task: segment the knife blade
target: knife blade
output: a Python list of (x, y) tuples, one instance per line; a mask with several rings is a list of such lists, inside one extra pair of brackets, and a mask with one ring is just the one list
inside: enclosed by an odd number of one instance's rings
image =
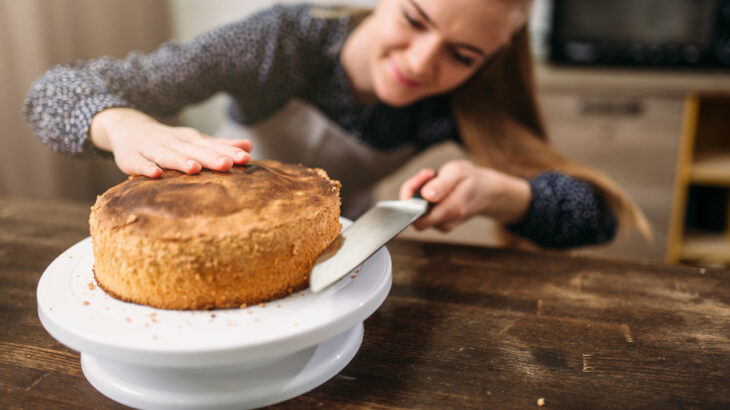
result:
[(312, 292), (319, 292), (350, 272), (377, 251), (391, 239), (407, 228), (410, 224), (429, 210), (429, 202), (422, 198), (419, 193), (420, 188), (412, 198), (402, 201), (380, 201), (361, 216), (342, 232), (339, 238), (339, 249), (335, 252), (325, 252), (315, 263), (310, 276), (310, 288)]

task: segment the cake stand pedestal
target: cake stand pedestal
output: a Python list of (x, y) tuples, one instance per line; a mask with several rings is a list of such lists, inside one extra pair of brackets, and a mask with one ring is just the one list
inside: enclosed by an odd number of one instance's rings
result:
[(261, 407), (293, 398), (318, 386), (340, 372), (355, 355), (362, 341), (363, 327), (362, 322), (344, 333), (317, 345), (292, 354), (260, 367), (237, 366), (210, 368), (168, 368), (139, 366), (96, 357), (82, 353), (81, 360), (84, 375), (96, 389), (113, 400), (135, 408), (154, 409), (236, 409)]
[(185, 311), (163, 310), (125, 302), (112, 298), (96, 285), (93, 275), (93, 256), (90, 238), (86, 238), (68, 249), (54, 260), (41, 277), (37, 291), (39, 317), (46, 330), (61, 343), (80, 352), (84, 375), (97, 390), (114, 400), (133, 407), (148, 409), (234, 409), (258, 407), (280, 402), (304, 393), (320, 385), (341, 371), (357, 353), (363, 337), (363, 321), (381, 305), (390, 290), (392, 281), (390, 256), (385, 246), (338, 282), (321, 292), (313, 294), (308, 289), (269, 303), (241, 309), (226, 309), (206, 311)]

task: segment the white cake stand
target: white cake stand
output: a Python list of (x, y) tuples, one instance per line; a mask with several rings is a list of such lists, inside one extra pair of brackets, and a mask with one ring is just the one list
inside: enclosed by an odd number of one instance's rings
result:
[(50, 264), (39, 281), (37, 292), (39, 318), (46, 330), (61, 343), (81, 353), (81, 363), (85, 376), (97, 390), (114, 400), (132, 407), (150, 409), (218, 409), (259, 407), (283, 401), (313, 389), (335, 375), (350, 362), (359, 348), (363, 335), (363, 321), (380, 306), (389, 292), (392, 281), (390, 256), (386, 248), (381, 249), (341, 280), (320, 293), (312, 294), (308, 289), (264, 305), (238, 309), (199, 311), (164, 310), (123, 302), (112, 298), (97, 286), (92, 274), (93, 256), (90, 238), (86, 238), (65, 251)]

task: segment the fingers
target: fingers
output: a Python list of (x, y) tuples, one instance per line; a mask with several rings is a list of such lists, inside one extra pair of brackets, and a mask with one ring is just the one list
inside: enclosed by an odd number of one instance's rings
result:
[(232, 166), (234, 161), (209, 149), (189, 144), (175, 143), (177, 149), (165, 144), (155, 143), (149, 143), (139, 146), (131, 142), (120, 149), (115, 150), (115, 159), (120, 169), (124, 172), (131, 175), (143, 175), (154, 178), (159, 177), (162, 173), (162, 169), (170, 169), (192, 174), (200, 172), (203, 167), (221, 171), (228, 171)]
[[(251, 142), (246, 140), (238, 141), (230, 143), (208, 137), (206, 137), (194, 144), (200, 149), (201, 160), (207, 164), (214, 160), (211, 152), (217, 153), (219, 157), (231, 159), (231, 165), (236, 164), (241, 165), (247, 163), (250, 159), (250, 153), (252, 146)], [(215, 158), (219, 162), (220, 158)]]
[[(173, 167), (173, 169), (181, 169), (182, 164), (186, 164), (186, 161), (191, 160), (197, 163), (204, 168), (222, 172), (228, 171), (234, 165), (234, 161), (230, 156), (226, 155), (219, 150), (213, 149), (203, 145), (195, 143), (180, 143), (178, 142), (164, 147), (165, 151), (155, 156), (154, 161), (164, 168)], [(248, 158), (248, 154), (244, 153), (246, 161)]]
[(422, 186), (425, 182), (434, 177), (435, 171), (431, 169), (427, 169), (423, 168), (418, 173), (407, 180), (401, 185), (399, 192), (399, 200), (406, 200), (414, 196), (417, 189)]
[(444, 231), (450, 231), (454, 227), (470, 216), (469, 207), (470, 184), (467, 182), (462, 182), (457, 186), (449, 191), (449, 195), (433, 206), (429, 213), (419, 219), (413, 224), (418, 231), (432, 227)]
[[(190, 155), (167, 146), (160, 146), (153, 149), (149, 149), (142, 155), (160, 167), (166, 169), (178, 170), (190, 174), (195, 174), (201, 171), (201, 169), (206, 165), (197, 160), (192, 159)], [(227, 169), (231, 169), (229, 165)]]
[(470, 207), (474, 194), (474, 183), (473, 176), (475, 172), (475, 166), (465, 161), (451, 161), (443, 166), (439, 171), (438, 175), (426, 183), (421, 190), (423, 197), (433, 204), (431, 211), (413, 223), (414, 227), (418, 230), (434, 227), (440, 230), (449, 231), (471, 215)]
[(249, 140), (242, 140), (238, 139), (234, 140), (230, 139), (218, 139), (214, 140), (224, 144), (231, 145), (239, 148), (249, 153), (252, 151), (252, 142)]
[(178, 170), (190, 174), (194, 174), (200, 172), (202, 168), (223, 172), (230, 170), (236, 164), (241, 165), (247, 163), (250, 159), (251, 142), (247, 140), (218, 140), (200, 133), (196, 130), (189, 128), (169, 128), (152, 144), (145, 144), (140, 155), (161, 168)]
[(422, 189), (422, 194), (427, 201), (434, 203), (438, 203), (448, 196), (451, 191), (468, 175), (470, 164), (460, 161), (451, 161), (440, 168), (438, 175), (425, 184)]
[(155, 178), (161, 176), (163, 168), (177, 170), (191, 174), (197, 173), (204, 167), (218, 171), (227, 171), (235, 164), (246, 164), (250, 159), (251, 141), (241, 139), (233, 140), (214, 139), (188, 127), (169, 127), (140, 112), (133, 110), (124, 110), (117, 113), (107, 139), (110, 150), (114, 153), (115, 160), (119, 168), (124, 172), (131, 175), (143, 175)]
[(141, 175), (153, 178), (157, 178), (162, 175), (162, 170), (153, 162), (145, 158), (141, 155), (137, 153), (134, 153), (130, 155), (115, 155), (115, 161), (122, 172), (129, 175)]
[(250, 159), (250, 152), (252, 148), (252, 141), (244, 140), (232, 140), (216, 139), (201, 133), (193, 128), (181, 127), (172, 129), (173, 133), (171, 140), (167, 142), (168, 147), (188, 156), (206, 168), (218, 171), (227, 171), (235, 164), (241, 165), (247, 163)]

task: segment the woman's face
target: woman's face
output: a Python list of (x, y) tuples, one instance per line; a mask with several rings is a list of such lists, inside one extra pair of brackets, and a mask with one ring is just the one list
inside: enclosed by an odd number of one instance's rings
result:
[(426, 97), (453, 90), (463, 83), (485, 63), (489, 56), (508, 43), (523, 14), (516, 1), (499, 0), (380, 0), (371, 18), (370, 46), (367, 65), (373, 90), (378, 99), (389, 105), (404, 106)]

